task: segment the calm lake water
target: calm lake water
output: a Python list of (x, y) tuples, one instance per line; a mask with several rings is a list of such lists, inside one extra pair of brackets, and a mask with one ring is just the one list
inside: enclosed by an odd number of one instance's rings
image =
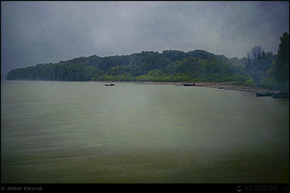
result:
[(2, 81), (1, 87), (1, 175), (3, 183), (153, 183), (289, 183), (289, 99), (274, 99), (270, 97), (256, 97), (254, 93), (197, 87), (188, 87), (169, 85), (118, 83), (113, 87), (106, 87), (103, 82), (14, 81)]

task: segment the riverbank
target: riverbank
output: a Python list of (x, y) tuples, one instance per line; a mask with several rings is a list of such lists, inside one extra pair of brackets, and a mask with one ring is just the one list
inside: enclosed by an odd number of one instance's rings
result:
[[(227, 82), (214, 83), (206, 82), (202, 82), (198, 83), (195, 83), (195, 87), (205, 87), (221, 89), (228, 90), (240, 91), (251, 92), (276, 92), (280, 90), (265, 89), (265, 88), (254, 87), (239, 85), (235, 85), (231, 83)], [(136, 81), (132, 83), (141, 84), (155, 84), (172, 85), (181, 86), (185, 83), (183, 82), (160, 82), (142, 81)]]
[[(269, 92), (271, 93), (280, 91), (282, 90), (277, 90), (261, 88), (257, 87), (250, 86), (236, 85), (230, 82), (221, 82), (217, 83), (207, 82), (197, 82), (196, 84), (195, 82), (195, 87), (205, 87), (221, 89), (228, 90), (240, 91), (251, 92), (255, 92), (253, 93), (259, 92), (263, 93), (264, 92)], [(187, 82), (163, 82), (143, 81), (90, 81), (93, 82), (103, 82), (104, 84), (107, 83), (125, 83), (123, 82), (138, 84), (152, 84), (171, 85), (182, 86)], [(36, 81), (34, 80), (20, 80), (23, 81)], [(43, 81), (48, 81), (46, 80), (40, 80)]]

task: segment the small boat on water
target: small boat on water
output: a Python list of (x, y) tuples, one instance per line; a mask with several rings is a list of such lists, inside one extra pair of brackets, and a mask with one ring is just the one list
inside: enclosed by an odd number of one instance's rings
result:
[(195, 83), (184, 83), (183, 86), (195, 86)]
[(112, 83), (106, 83), (105, 86), (114, 86), (114, 84)]
[(279, 92), (273, 93), (273, 98), (288, 98), (289, 96), (289, 92), (285, 91), (281, 91)]
[(256, 96), (259, 97), (269, 96), (273, 96), (274, 93), (269, 93), (265, 92), (267, 93), (256, 93)]

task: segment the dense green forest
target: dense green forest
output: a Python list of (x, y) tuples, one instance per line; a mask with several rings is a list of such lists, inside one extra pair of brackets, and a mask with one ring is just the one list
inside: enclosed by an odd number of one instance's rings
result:
[(289, 90), (289, 34), (285, 32), (280, 39), (278, 54), (274, 55), (270, 52), (265, 52), (260, 45), (253, 48), (248, 52), (247, 56), (241, 59), (235, 58), (228, 58), (222, 55), (216, 55), (203, 50), (198, 50), (186, 52), (175, 50), (168, 50), (161, 52), (145, 51), (128, 55), (104, 57), (100, 57), (95, 55), (88, 57), (81, 57), (66, 61), (61, 61), (57, 63), (43, 64), (38, 64), (35, 66), (17, 69), (10, 71), (7, 76), (7, 80), (45, 80), (68, 81), (147, 81), (170, 82), (232, 82), (233, 84), (264, 87), (275, 89), (280, 89)]

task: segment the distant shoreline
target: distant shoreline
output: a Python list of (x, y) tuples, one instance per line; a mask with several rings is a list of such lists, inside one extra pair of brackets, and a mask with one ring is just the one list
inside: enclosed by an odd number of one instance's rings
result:
[[(239, 85), (235, 85), (231, 83), (225, 82), (216, 83), (206, 82), (201, 82), (199, 83), (195, 83), (195, 86), (192, 87), (204, 87), (221, 89), (228, 90), (240, 91), (251, 92), (262, 92), (260, 93), (267, 92), (276, 92), (281, 90), (275, 90), (263, 88), (247, 86)], [(142, 84), (154, 84), (171, 85), (181, 86), (186, 82), (161, 82), (143, 81), (127, 81), (131, 83)], [(125, 81), (113, 81), (116, 82), (127, 82)]]
[[(211, 83), (213, 82), (196, 82), (194, 87), (204, 87), (220, 89), (227, 90), (239, 91), (264, 93), (267, 92), (277, 92), (282, 90), (276, 90), (263, 88), (247, 86), (239, 85), (234, 85), (233, 83), (225, 82)], [(63, 82), (93, 82), (112, 83), (125, 83), (144, 84), (151, 84), (170, 85), (183, 86), (183, 84), (188, 83), (193, 83), (191, 82), (163, 82), (145, 81), (60, 81)], [(51, 81), (49, 80), (18, 80), (21, 81)]]

